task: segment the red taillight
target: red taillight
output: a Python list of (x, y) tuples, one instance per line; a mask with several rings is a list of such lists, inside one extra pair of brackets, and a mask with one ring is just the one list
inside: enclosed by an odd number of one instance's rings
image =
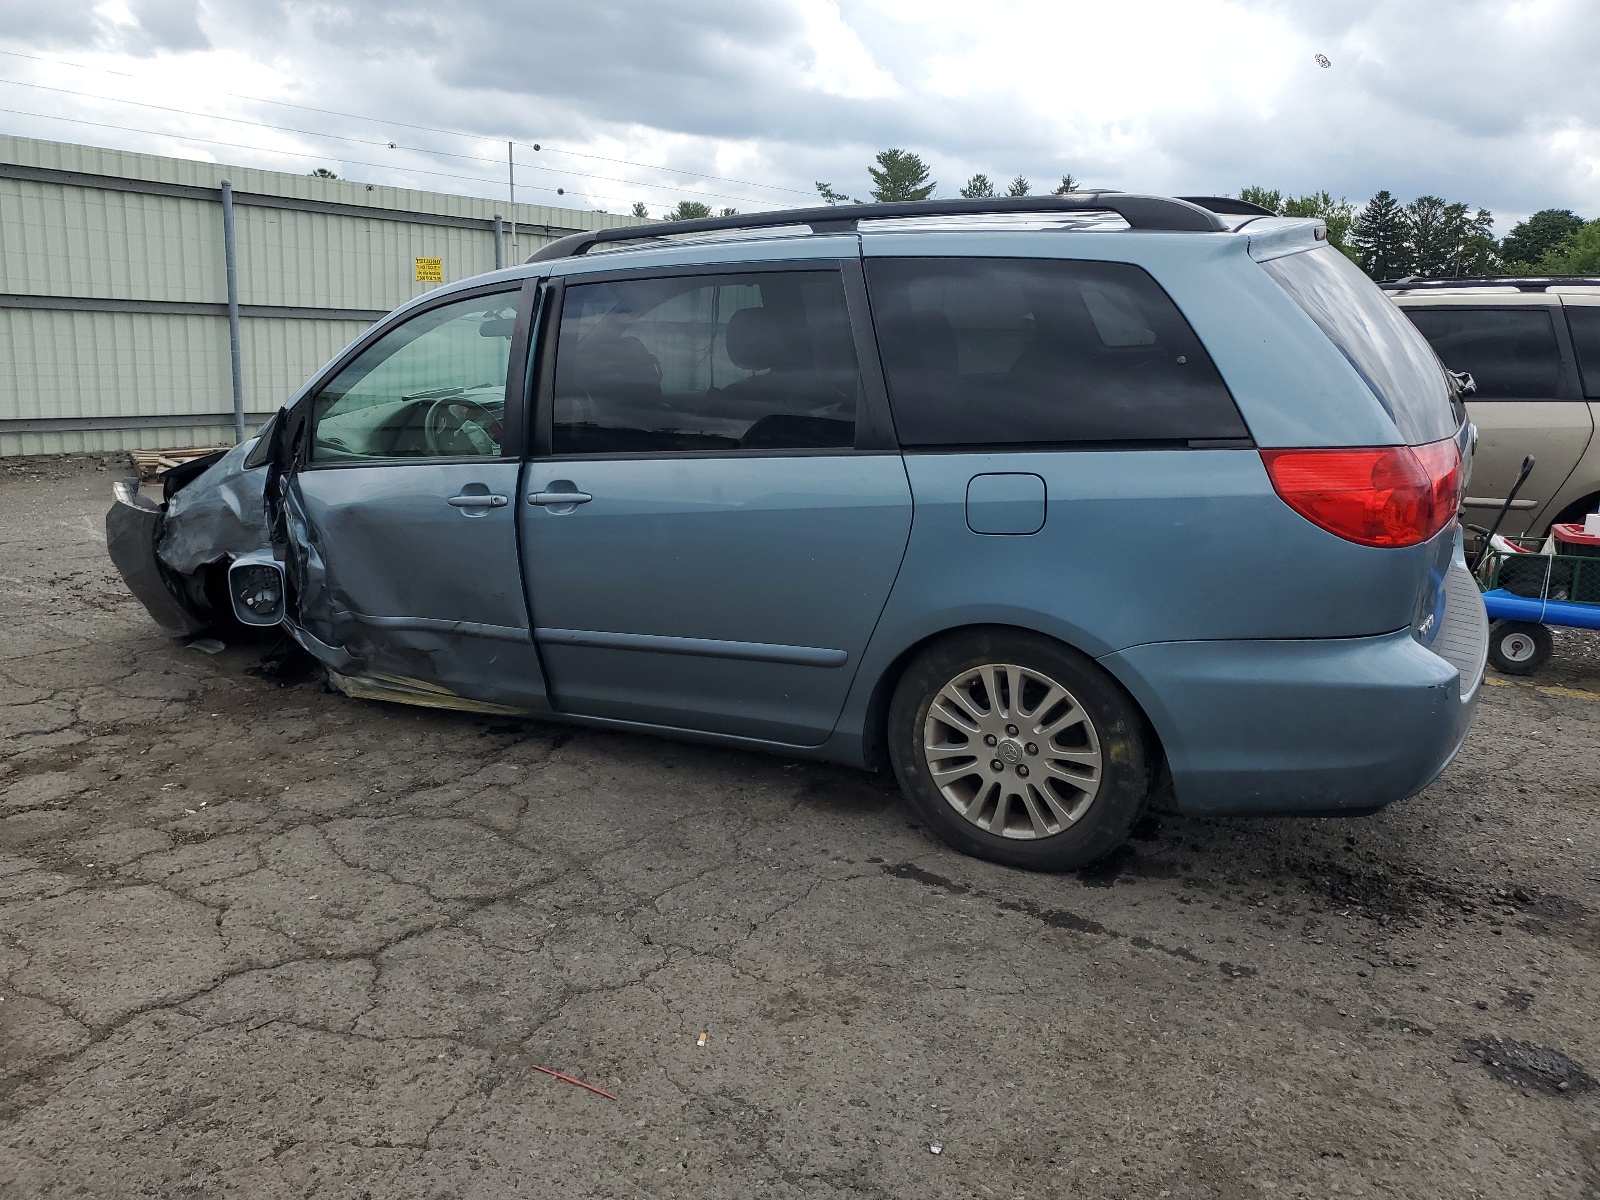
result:
[(1456, 517), (1460, 498), (1460, 453), (1453, 438), (1424, 445), (1365, 448), (1265, 450), (1259, 451), (1276, 492), (1291, 508), (1320, 527), (1340, 537), (1368, 546), (1401, 547), (1418, 544), (1433, 537)]

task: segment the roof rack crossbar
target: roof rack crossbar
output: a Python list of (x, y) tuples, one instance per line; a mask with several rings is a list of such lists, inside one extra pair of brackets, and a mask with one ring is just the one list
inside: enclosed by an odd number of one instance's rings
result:
[(525, 261), (530, 263), (579, 256), (598, 244), (665, 237), (674, 235), (806, 225), (815, 233), (856, 232), (859, 221), (913, 217), (1107, 211), (1120, 215), (1131, 228), (1202, 232), (1226, 232), (1230, 227), (1211, 211), (1180, 199), (1115, 192), (1088, 192), (1058, 196), (957, 200), (935, 200), (794, 209), (586, 231), (548, 243)]

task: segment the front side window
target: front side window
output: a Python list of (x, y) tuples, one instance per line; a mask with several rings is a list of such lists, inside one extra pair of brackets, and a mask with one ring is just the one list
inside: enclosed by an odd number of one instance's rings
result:
[(314, 397), (312, 461), (323, 462), (500, 455), (507, 369), (519, 294), (512, 291), (444, 305), (411, 318), (367, 348)]
[(557, 456), (852, 447), (861, 385), (841, 277), (832, 269), (638, 279), (567, 285), (558, 336), (553, 405), (553, 451)]
[(1473, 309), (1456, 307), (1425, 308), (1407, 307), (1404, 311), (1419, 328), (1444, 364), (1453, 371), (1471, 373), (1477, 387), (1468, 400), (1552, 398), (1557, 394), (1561, 361), (1550, 309), (1542, 308)]
[(1061, 260), (884, 258), (868, 262), (869, 289), (898, 436), (906, 446), (1052, 444), (1169, 441), (1248, 437), (1248, 431), (1205, 348), (1171, 300), (1145, 271), (1129, 264)]
[(1592, 399), (1600, 399), (1600, 306), (1568, 305), (1566, 312), (1584, 386), (1585, 396)]

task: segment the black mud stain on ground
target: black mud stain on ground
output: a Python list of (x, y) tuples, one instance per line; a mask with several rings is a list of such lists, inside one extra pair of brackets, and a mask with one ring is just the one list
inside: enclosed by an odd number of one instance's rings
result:
[[(1024, 914), (1049, 927), (1075, 933), (1104, 937), (1111, 940), (1124, 940), (1136, 949), (1155, 952), (1198, 965), (1209, 965), (1208, 960), (1201, 958), (1187, 948), (1166, 946), (1139, 935), (1128, 935), (1108, 927), (1099, 922), (1064, 909), (1042, 907), (1031, 902), (1001, 898), (953, 881), (911, 863), (881, 864), (883, 872), (896, 878), (906, 879), (956, 895), (970, 895), (975, 898), (989, 900), (1002, 910)], [(1227, 965), (1234, 977), (1254, 976), (1254, 968)]]
[(1506, 1039), (1485, 1038), (1466, 1040), (1463, 1045), (1467, 1052), (1479, 1060), (1490, 1073), (1504, 1082), (1526, 1089), (1538, 1090), (1553, 1095), (1567, 1095), (1594, 1090), (1598, 1083), (1589, 1072), (1561, 1051), (1524, 1042)]
[(954, 895), (967, 894), (970, 890), (967, 886), (959, 884), (910, 863), (884, 865), (884, 872), (897, 878), (910, 879), (930, 887), (940, 888)]
[(1504, 991), (1501, 1002), (1504, 1006), (1509, 1007), (1518, 1012), (1527, 1012), (1534, 999), (1533, 993), (1529, 991), (1508, 987)]

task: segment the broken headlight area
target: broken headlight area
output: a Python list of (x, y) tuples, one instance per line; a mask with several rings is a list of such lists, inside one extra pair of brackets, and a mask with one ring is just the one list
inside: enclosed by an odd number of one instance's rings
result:
[(275, 560), (271, 551), (261, 550), (240, 556), (228, 569), (228, 590), (234, 616), (242, 624), (254, 627), (276, 626), (284, 620), (286, 585), (283, 569)]

